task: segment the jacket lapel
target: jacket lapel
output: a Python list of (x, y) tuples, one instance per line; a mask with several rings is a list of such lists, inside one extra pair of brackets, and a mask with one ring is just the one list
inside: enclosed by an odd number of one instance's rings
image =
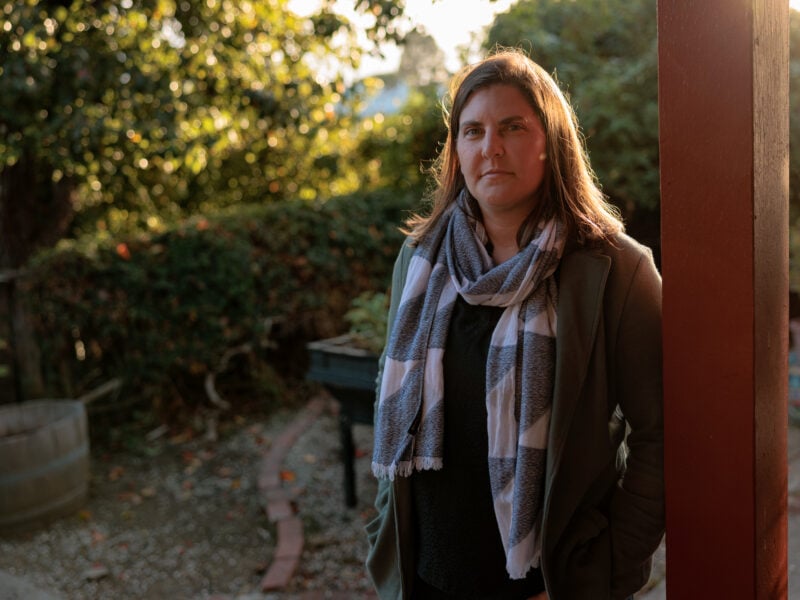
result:
[(556, 364), (553, 404), (548, 444), (547, 467), (547, 478), (544, 497), (549, 498), (551, 484), (560, 464), (567, 432), (575, 412), (577, 401), (584, 382), (601, 314), (604, 291), (611, 264), (610, 256), (586, 250), (578, 250), (563, 256), (559, 276), (559, 297), (557, 311)]

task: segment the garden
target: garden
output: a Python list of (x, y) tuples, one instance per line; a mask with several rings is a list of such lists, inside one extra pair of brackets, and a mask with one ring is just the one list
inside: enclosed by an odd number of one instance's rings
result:
[[(265, 518), (258, 493), (257, 467), (294, 416), (302, 414), (310, 398), (323, 397), (326, 409), (301, 438), (280, 473), (295, 508), (306, 506), (315, 515), (305, 522), (307, 552), (320, 562), (299, 571), (287, 593), (326, 589), (365, 594), (362, 524), (371, 516), (368, 465), (370, 427), (355, 426), (357, 504), (346, 508), (336, 405), (317, 382), (307, 381), (309, 342), (347, 334), (372, 339), (372, 352), (380, 351), (381, 317), (405, 218), (425, 209), (431, 167), (445, 134), (440, 105), (448, 81), (435, 52), (414, 50), (433, 41), (405, 17), (401, 0), (356, 0), (356, 11), (371, 16), (370, 27), (359, 29), (324, 1), (311, 16), (298, 17), (284, 0), (254, 2), (146, 0), (103, 3), (80, 0), (5, 0), (0, 21), (0, 409), (37, 399), (80, 400), (86, 409), (91, 450), (88, 499), (80, 509), (53, 523), (0, 535), (0, 570), (33, 577), (39, 584), (69, 597), (209, 597), (214, 594), (245, 595), (258, 588), (276, 548), (277, 528)], [(475, 37), (475, 52), (499, 46), (522, 46), (556, 76), (574, 103), (602, 189), (620, 209), (631, 235), (659, 251), (659, 213), (656, 9), (654, 0), (519, 0)], [(791, 286), (800, 293), (800, 120), (800, 13), (791, 12)], [(360, 61), (395, 42), (410, 56), (399, 73), (355, 78)], [(368, 112), (369, 100), (402, 81), (409, 91), (396, 111)]]

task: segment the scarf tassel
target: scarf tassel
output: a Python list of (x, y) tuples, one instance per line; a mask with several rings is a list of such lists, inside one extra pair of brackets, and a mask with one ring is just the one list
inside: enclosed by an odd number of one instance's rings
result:
[(374, 475), (380, 479), (389, 479), (391, 482), (396, 477), (409, 477), (414, 470), (440, 470), (443, 465), (442, 457), (420, 456), (414, 456), (415, 435), (407, 433), (404, 441), (395, 459), (390, 464), (385, 465), (375, 461), (372, 462), (372, 470)]

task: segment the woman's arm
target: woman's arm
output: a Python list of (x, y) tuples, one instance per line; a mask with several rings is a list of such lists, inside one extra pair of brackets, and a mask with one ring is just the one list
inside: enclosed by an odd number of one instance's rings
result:
[(663, 430), (661, 316), (662, 311), (661, 279), (650, 256), (643, 254), (633, 275), (623, 307), (618, 328), (615, 358), (616, 390), (617, 400), (629, 427), (627, 468), (612, 499), (610, 519), (612, 540), (612, 598), (626, 598), (645, 584), (650, 570), (651, 558), (663, 537), (664, 529)]

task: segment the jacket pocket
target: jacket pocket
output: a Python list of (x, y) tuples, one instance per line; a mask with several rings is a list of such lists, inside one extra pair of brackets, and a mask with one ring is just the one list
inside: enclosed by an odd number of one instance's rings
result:
[(610, 599), (611, 575), (611, 544), (608, 517), (597, 508), (589, 508), (577, 514), (559, 546), (562, 565), (559, 589), (555, 599), (584, 600), (606, 600)]

